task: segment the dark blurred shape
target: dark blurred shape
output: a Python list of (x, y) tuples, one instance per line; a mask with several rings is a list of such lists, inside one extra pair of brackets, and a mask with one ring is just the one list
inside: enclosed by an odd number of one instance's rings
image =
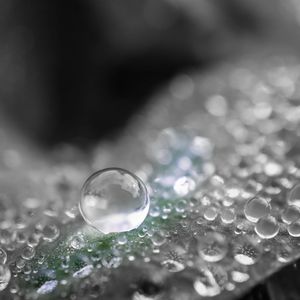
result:
[(61, 142), (73, 142), (84, 145), (104, 136), (109, 136), (124, 126), (126, 122), (146, 101), (151, 93), (179, 71), (191, 67), (205, 67), (235, 47), (231, 45), (230, 33), (236, 28), (243, 32), (252, 31), (257, 20), (257, 14), (252, 12), (251, 6), (232, 1), (226, 1), (221, 4), (215, 1), (152, 1), (148, 0), (112, 1), (98, 1), (94, 0), (82, 1), (29, 1), (13, 0), (0, 3), (1, 38), (0, 67), (0, 93), (2, 109), (22, 131), (41, 144), (50, 145)]

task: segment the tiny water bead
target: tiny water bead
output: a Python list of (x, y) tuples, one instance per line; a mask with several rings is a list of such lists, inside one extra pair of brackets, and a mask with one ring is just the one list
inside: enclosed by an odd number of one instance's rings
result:
[(145, 184), (135, 175), (126, 170), (118, 168), (109, 168), (97, 172), (91, 175), (84, 184), (82, 190), (81, 199), (79, 205), (80, 212), (87, 223), (101, 232), (105, 234), (116, 232), (127, 232), (140, 226), (148, 214), (150, 202), (147, 190)]
[(259, 197), (254, 197), (247, 202), (244, 208), (244, 213), (246, 217), (249, 221), (254, 222), (256, 223), (260, 218), (269, 214), (271, 209), (271, 207), (269, 203), (266, 199)]

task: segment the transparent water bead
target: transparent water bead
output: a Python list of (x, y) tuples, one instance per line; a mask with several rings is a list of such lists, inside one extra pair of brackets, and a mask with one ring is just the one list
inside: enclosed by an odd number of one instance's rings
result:
[(264, 239), (270, 239), (274, 237), (278, 234), (279, 230), (279, 226), (277, 221), (275, 217), (271, 216), (267, 216), (260, 219), (255, 226), (255, 231), (259, 236), (260, 237)]
[(114, 232), (127, 232), (140, 226), (148, 214), (150, 202), (147, 190), (145, 184), (135, 175), (126, 170), (118, 168), (109, 168), (97, 172), (91, 175), (83, 185), (79, 207), (81, 213), (86, 222), (101, 232), (106, 234)]
[(247, 219), (252, 222), (257, 222), (260, 218), (269, 214), (271, 209), (271, 207), (269, 203), (266, 199), (259, 197), (254, 197), (247, 202), (244, 208), (244, 213)]
[(288, 196), (288, 202), (290, 205), (294, 205), (300, 207), (300, 184), (297, 184), (290, 192)]

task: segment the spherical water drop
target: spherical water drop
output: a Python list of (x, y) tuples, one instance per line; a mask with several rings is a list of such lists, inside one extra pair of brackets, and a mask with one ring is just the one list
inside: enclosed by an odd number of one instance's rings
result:
[(287, 224), (290, 224), (294, 222), (300, 218), (300, 208), (296, 206), (292, 205), (288, 207), (284, 210), (284, 211), (281, 217), (283, 222)]
[(200, 239), (199, 238), (199, 243), (198, 250), (200, 255), (205, 261), (212, 262), (216, 262), (222, 260), (225, 256), (227, 252), (228, 248), (228, 245), (224, 236), (223, 235), (216, 232), (210, 232), (205, 235), (205, 236)]
[(72, 239), (70, 244), (72, 248), (78, 250), (84, 247), (85, 243), (83, 237), (79, 235), (78, 236), (74, 236)]
[(120, 235), (117, 237), (117, 241), (119, 245), (125, 245), (127, 243), (127, 239), (126, 235)]
[(23, 250), (21, 254), (21, 255), (23, 259), (28, 260), (32, 259), (35, 255), (36, 251), (35, 253), (35, 249), (29, 246), (26, 246)]
[(293, 223), (289, 225), (288, 229), (288, 233), (293, 237), (300, 237), (300, 220), (298, 220)]
[(205, 210), (204, 214), (204, 218), (209, 221), (214, 221), (216, 218), (218, 214), (217, 209), (214, 207), (209, 207)]
[(179, 213), (183, 213), (185, 210), (187, 205), (187, 201), (183, 199), (179, 201), (175, 206), (175, 210)]
[(244, 208), (244, 213), (247, 219), (252, 222), (257, 222), (260, 218), (269, 214), (271, 209), (271, 207), (267, 200), (263, 198), (257, 197), (250, 199), (246, 204)]
[(95, 173), (87, 179), (83, 186), (81, 198), (79, 206), (81, 214), (87, 223), (102, 232), (106, 234), (114, 232), (125, 232), (139, 227), (147, 216), (149, 209), (149, 197), (144, 183), (135, 175), (125, 170), (116, 168), (102, 170)]
[(288, 202), (290, 205), (294, 205), (300, 207), (300, 184), (297, 184), (290, 192), (288, 195)]
[(264, 239), (269, 239), (273, 238), (278, 234), (279, 230), (279, 226), (277, 220), (272, 216), (267, 216), (260, 219), (259, 220), (256, 224), (255, 227), (255, 231), (259, 236), (260, 237)]
[(46, 225), (43, 229), (43, 239), (46, 241), (51, 242), (58, 238), (60, 232), (57, 226), (53, 224), (51, 225)]
[(7, 266), (3, 265), (0, 265), (0, 291), (3, 291), (7, 286), (11, 278), (11, 274), (10, 270)]
[(152, 242), (155, 246), (159, 246), (163, 245), (166, 241), (164, 234), (158, 231), (156, 233), (155, 231), (151, 238)]
[(229, 224), (233, 223), (236, 218), (234, 209), (231, 209), (227, 208), (221, 211), (221, 219), (224, 224)]

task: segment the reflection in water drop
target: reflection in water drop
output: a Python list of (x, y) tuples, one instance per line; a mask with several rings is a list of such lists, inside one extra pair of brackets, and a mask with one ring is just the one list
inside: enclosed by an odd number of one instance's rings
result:
[(244, 208), (244, 213), (247, 219), (252, 222), (257, 222), (261, 217), (265, 216), (270, 213), (271, 207), (267, 200), (263, 198), (257, 197), (250, 199), (246, 204)]
[(204, 214), (204, 218), (209, 221), (214, 221), (216, 218), (218, 214), (217, 210), (216, 208), (211, 206), (212, 207), (208, 207), (205, 211)]
[(225, 256), (227, 252), (228, 248), (228, 245), (226, 241), (225, 236), (216, 232), (210, 232), (205, 235), (205, 236), (200, 238), (199, 240), (199, 244), (198, 249), (200, 255), (205, 261), (212, 262), (216, 262), (222, 260)]
[(239, 283), (245, 282), (250, 278), (249, 274), (238, 271), (233, 271), (231, 272), (232, 280)]
[(264, 239), (269, 239), (273, 238), (278, 234), (279, 230), (279, 226), (277, 220), (272, 216), (268, 216), (260, 219), (259, 220), (255, 226), (255, 231), (259, 236), (260, 237)]

